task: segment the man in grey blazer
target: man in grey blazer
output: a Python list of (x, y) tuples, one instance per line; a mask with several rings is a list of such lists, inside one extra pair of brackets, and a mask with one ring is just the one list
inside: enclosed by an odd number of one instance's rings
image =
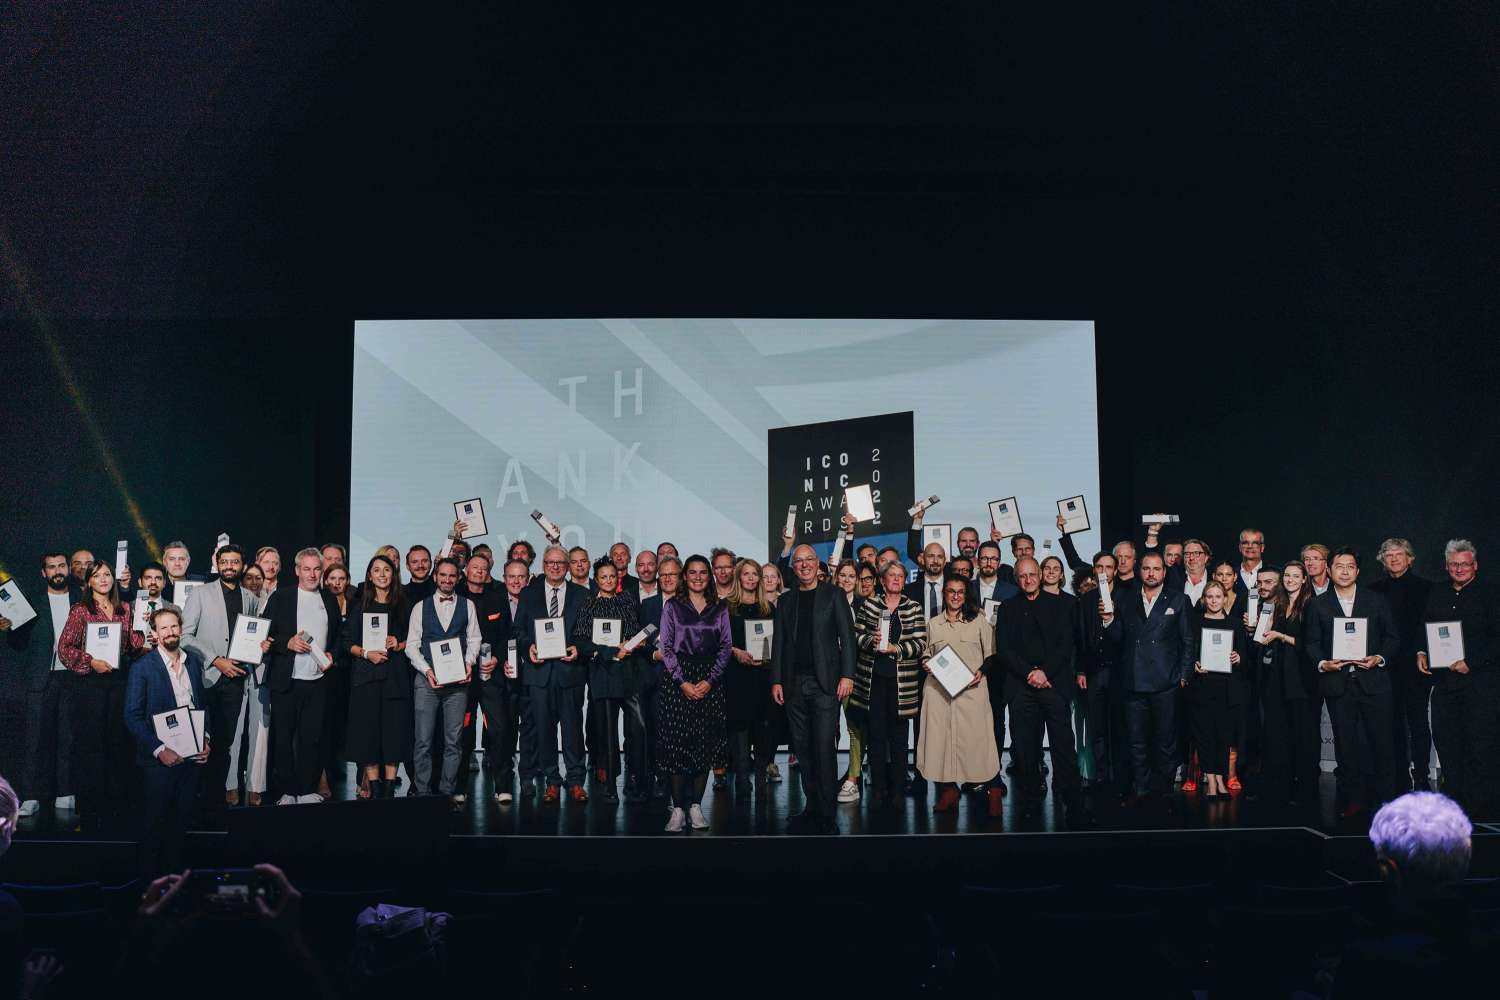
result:
[[(240, 546), (230, 543), (219, 550), (216, 557), (217, 580), (190, 590), (183, 613), (182, 645), (202, 659), (206, 726), (210, 739), (210, 754), (205, 772), (201, 814), (205, 820), (218, 826), (226, 808), (225, 779), (232, 764), (230, 750), (244, 695), (247, 673), (256, 667), (230, 659), (227, 655), (237, 616), (255, 616), (259, 610), (258, 597), (238, 586), (245, 560)], [(269, 639), (262, 641), (262, 652), (269, 648)]]

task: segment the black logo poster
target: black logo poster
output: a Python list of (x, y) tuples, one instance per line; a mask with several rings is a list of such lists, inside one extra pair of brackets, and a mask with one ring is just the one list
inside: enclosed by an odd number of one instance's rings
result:
[(853, 542), (845, 542), (844, 557), (855, 558), (858, 545), (869, 541), (881, 547), (890, 543), (903, 552), (910, 520), (906, 512), (914, 500), (913, 412), (904, 412), (772, 429), (768, 431), (768, 536), (772, 553), (780, 553), (789, 507), (796, 507), (796, 540), (811, 543), (825, 561), (830, 554), (844, 513), (845, 488), (870, 485), (876, 520), (857, 523)]

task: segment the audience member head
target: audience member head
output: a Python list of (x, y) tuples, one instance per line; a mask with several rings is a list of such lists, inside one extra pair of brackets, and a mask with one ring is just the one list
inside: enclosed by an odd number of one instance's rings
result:
[(1041, 582), (1040, 566), (1034, 558), (1027, 557), (1016, 561), (1014, 569), (1016, 584), (1023, 594), (1033, 598), (1040, 590)]
[(1047, 556), (1040, 562), (1042, 583), (1044, 588), (1060, 589), (1065, 572), (1065, 568), (1061, 559), (1056, 556)]
[(972, 602), (968, 576), (954, 571), (950, 569), (944, 576), (943, 591), (943, 609), (966, 622), (973, 620), (979, 609)]
[(1357, 580), (1359, 569), (1359, 556), (1356, 550), (1349, 546), (1342, 546), (1332, 551), (1330, 563), (1330, 575), (1336, 588), (1346, 589), (1354, 585)]
[(657, 579), (659, 590), (664, 600), (680, 592), (682, 581), (682, 562), (675, 556), (669, 555), (663, 558), (659, 558), (657, 562)]
[(971, 556), (961, 554), (953, 558), (948, 564), (946, 569), (951, 572), (957, 573), (968, 579), (972, 577), (974, 569)]
[(335, 563), (323, 569), (321, 584), (323, 588), (336, 597), (342, 598), (346, 595), (349, 581), (349, 575), (346, 566), (342, 563)]
[(434, 565), (433, 574), (433, 579), (438, 593), (445, 597), (454, 593), (457, 587), (462, 568), (457, 560), (450, 556), (439, 558)]
[(885, 566), (892, 561), (902, 563), (902, 554), (898, 549), (892, 546), (887, 546), (879, 550), (876, 567), (878, 572), (883, 572)]
[(820, 564), (816, 554), (812, 547), (804, 543), (796, 547), (792, 554), (792, 568), (800, 589), (810, 589), (817, 585), (817, 576)]
[(675, 544), (668, 541), (663, 541), (658, 546), (656, 550), (658, 563), (664, 558), (670, 556), (681, 561), (679, 552)]
[(1080, 567), (1073, 571), (1071, 579), (1071, 590), (1076, 596), (1091, 592), (1097, 589), (1098, 583), (1092, 567)]
[(718, 592), (727, 594), (732, 587), (736, 557), (730, 549), (717, 547), (710, 550), (711, 567), (715, 586)]
[(849, 596), (857, 595), (859, 574), (858, 569), (858, 564), (852, 560), (845, 559), (839, 563), (834, 572), (834, 583)]
[(343, 545), (336, 543), (326, 543), (320, 547), (320, 556), (325, 572), (329, 566), (336, 564), (347, 564), (347, 550)]
[(1225, 587), (1228, 594), (1234, 594), (1234, 585), (1239, 576), (1234, 564), (1226, 560), (1221, 560), (1215, 564), (1211, 574), (1211, 578)]
[(490, 579), (490, 558), (488, 554), (475, 551), (464, 566), (464, 578), (469, 589), (474, 592), (482, 592)]
[(956, 546), (959, 553), (970, 556), (976, 552), (980, 544), (979, 534), (976, 528), (969, 526), (965, 526), (959, 529), (956, 540)]
[(976, 552), (976, 556), (980, 578), (987, 581), (992, 580), (997, 575), (1002, 559), (1000, 546), (992, 540), (986, 540), (980, 544)]
[(1284, 617), (1293, 621), (1300, 620), (1303, 610), (1313, 593), (1312, 587), (1307, 585), (1307, 574), (1302, 561), (1287, 563), (1282, 572), (1280, 589), (1275, 598), (1276, 610)]
[(1391, 577), (1399, 577), (1408, 571), (1415, 558), (1414, 548), (1407, 539), (1399, 537), (1390, 537), (1383, 541), (1377, 552), (1377, 558)]
[(905, 566), (899, 562), (886, 563), (880, 574), (881, 590), (885, 595), (900, 594), (904, 588), (906, 581), (906, 573)]
[(1264, 533), (1258, 529), (1246, 528), (1241, 531), (1238, 536), (1238, 551), (1245, 566), (1258, 565), (1263, 555), (1264, 547)]
[(1273, 567), (1263, 565), (1257, 572), (1257, 595), (1262, 602), (1273, 601), (1279, 591), (1280, 583), (1280, 572)]
[(1319, 543), (1311, 543), (1303, 547), (1299, 554), (1299, 559), (1304, 569), (1306, 576), (1318, 581), (1326, 580), (1330, 551), (1328, 547)]
[(401, 603), (402, 593), (400, 577), (395, 560), (384, 554), (375, 554), (368, 562), (361, 594), (362, 603), (366, 607), (377, 598), (377, 592), (386, 592), (384, 603), (394, 607)]
[(264, 588), (265, 582), (262, 570), (256, 564), (252, 563), (245, 567), (239, 584), (249, 592), (259, 595)]
[(470, 552), (470, 548), (467, 542), (461, 539), (453, 539), (449, 546), (449, 557), (455, 560), (458, 564), (461, 570), (468, 558)]
[(410, 547), (407, 551), (405, 561), (412, 583), (420, 583), (425, 581), (431, 573), (432, 563), (431, 551), (425, 545), (417, 544)]
[(1035, 558), (1035, 542), (1032, 536), (1024, 532), (1010, 537), (1010, 545), (1014, 559), (1018, 561), (1023, 558)]
[(1102, 573), (1107, 581), (1112, 584), (1118, 575), (1118, 560), (1114, 554), (1102, 551), (1095, 554), (1093, 561), (1093, 572), (1096, 578)]
[(244, 553), (242, 548), (231, 541), (220, 547), (215, 554), (216, 569), (222, 582), (233, 584), (237, 584), (242, 576), (244, 567)]
[(549, 545), (542, 554), (543, 573), (547, 582), (554, 586), (562, 583), (569, 573), (569, 553), (559, 545)]
[(42, 575), (51, 590), (60, 592), (67, 588), (70, 574), (70, 569), (67, 555), (58, 552), (44, 554), (41, 561), (42, 565)]
[(96, 612), (112, 615), (121, 602), (119, 587), (109, 563), (103, 562), (94, 562), (87, 568), (84, 584), (84, 598)]
[(592, 560), (587, 550), (581, 546), (574, 546), (568, 553), (569, 574), (573, 581), (585, 586), (591, 575)]
[(1457, 803), (1438, 793), (1419, 791), (1404, 794), (1381, 807), (1371, 821), (1369, 837), (1374, 847), (1377, 865), (1390, 897), (1400, 908), (1412, 908), (1435, 898), (1456, 896), (1469, 870), (1472, 852), (1472, 824)]
[(876, 563), (878, 555), (878, 551), (877, 547), (869, 543), (864, 543), (859, 546), (857, 550), (857, 558), (859, 562), (874, 567)]

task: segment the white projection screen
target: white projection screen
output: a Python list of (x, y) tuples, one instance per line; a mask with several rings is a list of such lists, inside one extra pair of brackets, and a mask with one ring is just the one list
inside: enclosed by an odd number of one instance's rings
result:
[[(351, 561), (357, 581), (378, 545), (439, 547), (453, 521), (453, 502), (478, 497), (484, 501), (489, 543), (501, 557), (514, 539), (541, 540), (529, 513), (537, 508), (563, 528), (563, 541), (599, 556), (617, 539), (637, 550), (670, 539), (684, 556), (716, 545), (764, 558), (771, 554), (768, 478), (768, 433), (773, 429), (909, 412), (911, 479), (917, 495), (942, 497), (927, 520), (989, 532), (988, 501), (1017, 497), (1024, 527), (1039, 543), (1056, 537), (1057, 500), (1084, 494), (1093, 528), (1075, 539), (1085, 558), (1098, 547), (1098, 456), (1094, 323), (1081, 321), (705, 319), (360, 320), (355, 327), (350, 499)], [(902, 538), (912, 496), (887, 496), (879, 532)]]

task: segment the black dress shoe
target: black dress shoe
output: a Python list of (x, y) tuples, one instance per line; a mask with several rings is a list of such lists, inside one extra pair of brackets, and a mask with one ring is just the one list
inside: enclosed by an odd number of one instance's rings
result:
[(608, 804), (619, 804), (620, 798), (613, 784), (605, 784), (601, 796), (604, 802)]

